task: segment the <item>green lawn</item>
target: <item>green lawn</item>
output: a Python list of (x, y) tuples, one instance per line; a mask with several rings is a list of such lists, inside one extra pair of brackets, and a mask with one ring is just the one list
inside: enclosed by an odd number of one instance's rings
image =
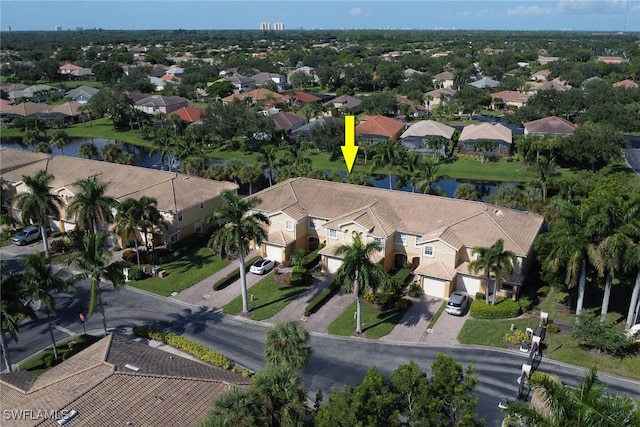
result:
[[(395, 310), (383, 311), (372, 308), (363, 303), (361, 306), (361, 316), (363, 333), (366, 338), (373, 339), (378, 339), (389, 334), (397, 324), (403, 314)], [(356, 327), (355, 315), (356, 309), (356, 303), (354, 300), (328, 327), (328, 333), (335, 335), (349, 336), (355, 331)]]
[(458, 337), (459, 342), (463, 344), (469, 344), (490, 346), (502, 348), (507, 348), (507, 346), (502, 340), (505, 334), (510, 332), (511, 324), (514, 324), (517, 329), (524, 330), (528, 327), (533, 328), (538, 326), (538, 318), (531, 318), (529, 319), (486, 320), (476, 319), (470, 319), (466, 320), (462, 329)]
[(211, 250), (205, 247), (189, 252), (181, 258), (160, 266), (170, 274), (164, 278), (149, 278), (139, 281), (129, 281), (128, 285), (136, 288), (155, 293), (162, 296), (169, 296), (173, 292), (179, 292), (190, 287), (195, 284), (215, 273), (226, 266), (228, 262), (213, 254)]
[[(272, 317), (292, 301), (302, 292), (307, 288), (303, 287), (282, 286), (270, 275), (268, 275), (250, 288), (248, 291), (249, 303), (249, 309), (251, 313), (251, 319), (257, 321), (268, 319)], [(236, 315), (242, 311), (242, 299), (239, 295), (223, 308), (224, 314)]]
[(57, 364), (61, 363), (62, 361), (67, 359), (88, 347), (102, 338), (90, 335), (80, 335), (57, 343), (58, 357), (58, 362), (56, 363), (54, 358), (53, 349), (51, 348), (46, 349), (34, 356), (20, 363), (19, 370), (24, 371), (29, 371), (38, 376)]

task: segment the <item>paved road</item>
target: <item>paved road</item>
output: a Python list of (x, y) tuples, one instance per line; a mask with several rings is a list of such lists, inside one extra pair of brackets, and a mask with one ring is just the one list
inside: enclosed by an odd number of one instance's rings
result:
[[(310, 364), (303, 372), (303, 378), (312, 399), (318, 390), (322, 390), (326, 398), (332, 388), (358, 384), (371, 365), (375, 365), (383, 372), (388, 374), (400, 364), (415, 360), (427, 373), (438, 351), (447, 353), (465, 365), (474, 363), (479, 379), (477, 394), (480, 399), (478, 410), (489, 426), (498, 425), (501, 417), (497, 402), (501, 396), (512, 396), (517, 388), (516, 379), (525, 360), (525, 354), (479, 347), (472, 350), (457, 346), (442, 347), (428, 343), (404, 345), (372, 341), (364, 339), (337, 337), (324, 334), (312, 333), (311, 343), (314, 352)], [(120, 329), (136, 324), (149, 323), (161, 327), (171, 326), (173, 330), (219, 351), (238, 363), (252, 370), (260, 370), (263, 366), (262, 352), (267, 324), (227, 316), (203, 308), (199, 308), (131, 289), (115, 292), (105, 288), (104, 299), (106, 306), (107, 321), (110, 328)], [(27, 323), (21, 330), (19, 343), (9, 342), (9, 348), (14, 363), (49, 344), (45, 321)], [(70, 333), (82, 333), (82, 326), (77, 317), (77, 313), (88, 296), (86, 284), (82, 284), (77, 294), (63, 294), (59, 296), (60, 319), (56, 322), (64, 329), (56, 332), (57, 339), (65, 338), (65, 329)], [(541, 366), (541, 370), (559, 373), (568, 383), (574, 383), (584, 374), (582, 369), (553, 363), (545, 360)], [(640, 398), (640, 384), (603, 376), (611, 391), (628, 393), (636, 399)], [(96, 314), (87, 321), (87, 329), (100, 331), (101, 327), (100, 314)]]

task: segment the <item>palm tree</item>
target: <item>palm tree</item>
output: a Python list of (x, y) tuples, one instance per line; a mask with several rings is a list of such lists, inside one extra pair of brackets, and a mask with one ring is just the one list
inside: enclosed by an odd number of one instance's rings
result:
[(127, 239), (132, 235), (135, 245), (138, 268), (141, 266), (138, 239), (135, 232), (139, 230), (139, 221), (142, 215), (140, 203), (136, 199), (130, 198), (126, 198), (119, 206), (114, 220), (115, 224), (114, 228), (114, 232)]
[(489, 152), (493, 151), (495, 146), (493, 141), (488, 139), (479, 139), (474, 145), (474, 151), (478, 151), (481, 152), (481, 164), (484, 164), (486, 156), (486, 153)]
[(489, 248), (481, 247), (477, 247), (473, 249), (472, 253), (478, 255), (478, 258), (470, 262), (468, 269), (474, 273), (481, 271), (485, 272), (486, 282), (486, 302), (489, 303), (489, 297), (490, 291), (489, 286), (492, 274), (494, 278), (494, 287), (493, 291), (492, 306), (496, 300), (497, 287), (504, 277), (509, 277), (513, 274), (514, 268), (517, 258), (514, 252), (510, 251), (504, 250), (504, 241), (500, 239)]
[(25, 285), (31, 300), (41, 303), (45, 311), (49, 328), (50, 336), (53, 345), (54, 359), (58, 359), (56, 344), (53, 332), (53, 327), (51, 321), (51, 313), (56, 311), (55, 298), (51, 294), (54, 292), (65, 292), (71, 290), (74, 284), (81, 278), (75, 275), (67, 279), (62, 278), (61, 274), (53, 272), (53, 266), (47, 260), (46, 256), (42, 251), (22, 256), (24, 271), (19, 274), (22, 284)]
[(79, 156), (83, 158), (89, 159), (93, 159), (97, 158), (99, 153), (97, 148), (95, 144), (92, 142), (86, 141), (88, 142), (83, 142), (80, 146), (79, 152)]
[(214, 400), (212, 410), (208, 413), (206, 418), (199, 424), (199, 427), (253, 427), (260, 424), (260, 397), (253, 389), (243, 389), (238, 387), (234, 387), (227, 392), (221, 395)]
[(145, 247), (148, 249), (153, 246), (153, 242), (149, 243), (148, 238), (149, 234), (154, 230), (158, 228), (162, 229), (166, 229), (167, 225), (162, 215), (157, 207), (158, 202), (154, 197), (143, 196), (138, 200), (141, 216), (138, 217), (138, 226), (141, 230), (144, 239)]
[(312, 164), (312, 160), (307, 156), (308, 151), (305, 147), (288, 146), (285, 152), (283, 162), (289, 168), (298, 176), (303, 175), (311, 169)]
[(104, 280), (112, 284), (115, 290), (121, 290), (125, 285), (125, 278), (123, 273), (124, 263), (120, 261), (111, 263), (111, 252), (103, 245), (106, 235), (103, 231), (98, 233), (86, 235), (83, 239), (77, 255), (69, 261), (69, 263), (87, 272), (81, 276), (90, 278), (90, 297), (88, 307), (88, 314), (92, 315), (97, 305), (99, 305), (102, 313), (103, 324), (105, 335), (107, 334), (107, 329), (105, 312), (101, 296), (101, 281)]
[(50, 193), (50, 184), (55, 177), (45, 171), (38, 171), (33, 177), (27, 176), (23, 176), (22, 180), (29, 190), (16, 196), (16, 205), (21, 212), (21, 220), (23, 224), (33, 223), (39, 225), (43, 242), (45, 255), (48, 259), (50, 256), (48, 244), (46, 227), (50, 216), (57, 220), (60, 216), (60, 209), (63, 205), (62, 199), (58, 195)]
[(69, 138), (68, 134), (63, 130), (54, 130), (51, 135), (49, 143), (56, 148), (60, 149), (62, 155), (64, 155), (63, 149), (64, 145), (68, 142)]
[(620, 427), (633, 425), (638, 419), (639, 409), (632, 399), (624, 395), (612, 395), (606, 394), (606, 387), (597, 377), (597, 370), (593, 367), (576, 387), (567, 387), (558, 379), (547, 374), (532, 375), (528, 381), (529, 385), (534, 391), (534, 399), (539, 398), (541, 408), (525, 402), (516, 402), (509, 404), (506, 410), (507, 414), (517, 417), (528, 425), (544, 427), (588, 427), (595, 426)]
[(283, 426), (300, 427), (305, 426), (306, 410), (306, 392), (299, 375), (290, 367), (283, 365), (270, 365), (255, 376), (253, 388), (260, 398), (262, 405), (262, 422), (257, 425), (272, 427)]
[(273, 145), (266, 145), (261, 148), (259, 153), (258, 160), (259, 164), (266, 170), (269, 182), (269, 186), (272, 186), (273, 182), (272, 181), (275, 176), (278, 166), (278, 161), (277, 157), (278, 149)]
[(249, 251), (249, 242), (253, 240), (256, 247), (260, 246), (267, 238), (267, 234), (263, 226), (269, 225), (269, 220), (264, 214), (252, 211), (262, 202), (259, 198), (253, 197), (243, 199), (236, 195), (234, 191), (227, 189), (222, 191), (221, 196), (223, 204), (219, 209), (206, 217), (205, 221), (214, 223), (218, 229), (214, 232), (209, 241), (209, 246), (222, 257), (237, 256), (240, 270), (243, 310), (245, 314), (249, 312), (247, 297), (246, 272), (244, 265), (244, 259)]
[(96, 175), (88, 178), (78, 180), (72, 184), (80, 188), (80, 192), (72, 199), (67, 208), (67, 212), (76, 218), (76, 221), (81, 228), (91, 233), (96, 234), (99, 229), (99, 224), (113, 221), (112, 207), (117, 206), (118, 202), (113, 198), (107, 195), (108, 184), (98, 181)]
[(21, 321), (27, 317), (37, 321), (37, 317), (33, 309), (31, 304), (24, 304), (24, 301), (28, 299), (28, 290), (22, 284), (19, 276), (14, 274), (7, 277), (3, 275), (0, 279), (0, 350), (2, 353), (7, 370), (11, 373), (11, 362), (6, 340), (5, 332), (9, 333), (16, 343), (19, 337), (19, 329)]
[(440, 162), (431, 158), (425, 158), (422, 164), (424, 169), (420, 175), (423, 178), (417, 182), (417, 186), (424, 194), (443, 194), (442, 190), (436, 183), (444, 179), (448, 179), (446, 175), (439, 173), (441, 164)]
[(424, 156), (419, 153), (413, 153), (408, 153), (408, 154), (402, 166), (402, 172), (401, 172), (403, 184), (408, 181), (411, 187), (411, 191), (415, 192), (416, 185), (418, 182), (422, 173), (422, 169), (424, 166)]
[(312, 350), (308, 343), (310, 337), (309, 333), (298, 321), (291, 320), (276, 323), (267, 333), (267, 337), (265, 343), (264, 358), (268, 365), (285, 365), (295, 369), (299, 369), (305, 366), (308, 362), (310, 358)]
[(546, 201), (547, 194), (547, 190), (552, 181), (554, 177), (559, 175), (558, 169), (557, 165), (555, 161), (555, 157), (548, 158), (542, 155), (537, 158), (535, 171), (537, 176), (536, 178), (542, 189), (543, 195), (543, 202)]
[(375, 240), (367, 243), (362, 243), (361, 233), (353, 232), (353, 243), (350, 245), (341, 245), (336, 249), (335, 253), (338, 257), (344, 255), (343, 262), (337, 271), (334, 277), (335, 281), (340, 284), (344, 292), (353, 292), (356, 299), (356, 334), (362, 334), (361, 311), (361, 300), (360, 295), (368, 290), (375, 291), (378, 287), (384, 283), (386, 275), (383, 268), (380, 264), (374, 263), (371, 259), (376, 252), (382, 250), (381, 244)]
[(393, 140), (382, 143), (377, 143), (376, 152), (373, 157), (373, 167), (385, 166), (387, 167), (389, 183), (389, 189), (392, 190), (392, 181), (391, 177), (396, 168), (403, 164), (406, 152), (406, 149)]
[(635, 283), (633, 289), (629, 305), (629, 308), (626, 321), (626, 329), (631, 328), (640, 313), (637, 313), (637, 307), (640, 295), (640, 242), (636, 242), (628, 249), (625, 255), (625, 266), (628, 271), (635, 269), (636, 273)]

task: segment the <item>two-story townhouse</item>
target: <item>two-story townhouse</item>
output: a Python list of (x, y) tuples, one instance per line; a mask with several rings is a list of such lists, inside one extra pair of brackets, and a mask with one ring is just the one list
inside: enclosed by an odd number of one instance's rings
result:
[(303, 178), (293, 178), (256, 193), (262, 201), (255, 209), (267, 215), (270, 221), (267, 231), (268, 237), (261, 247), (264, 256), (286, 264), (292, 251), (298, 248), (313, 250), (321, 244), (325, 245), (320, 251), (323, 270), (327, 273), (335, 273), (342, 263), (342, 258), (335, 253), (338, 246), (352, 243), (353, 233), (360, 233), (365, 242), (376, 240), (382, 245), (382, 250), (374, 256), (374, 262), (380, 262), (387, 271), (411, 263), (416, 281), (422, 286), (425, 294), (444, 298), (456, 290), (464, 290), (472, 294), (485, 289), (483, 272), (473, 273), (469, 270), (469, 264), (474, 258), (473, 249), (477, 247), (491, 247), (499, 238), (504, 241), (505, 249), (515, 252), (518, 258), (514, 274), (503, 283), (500, 294), (517, 297), (525, 276), (533, 260), (533, 242), (543, 225), (543, 218), (536, 214), (509, 209), (484, 203)]
[[(2, 172), (2, 178), (9, 183), (9, 197), (27, 191), (27, 187), (22, 180), (22, 176), (32, 176), (42, 169), (54, 176), (50, 191), (60, 196), (66, 206), (80, 190), (72, 183), (95, 175), (100, 182), (108, 183), (107, 194), (120, 202), (128, 198), (140, 199), (143, 195), (157, 199), (157, 207), (165, 221), (165, 227), (153, 230), (149, 239), (155, 246), (170, 245), (190, 235), (204, 232), (212, 226), (205, 221), (206, 216), (217, 209), (223, 204), (219, 194), (225, 189), (237, 190), (238, 186), (234, 183), (216, 181), (178, 173), (92, 160), (62, 156), (41, 158), (27, 157), (33, 162), (20, 161), (21, 153), (30, 154), (20, 150), (2, 149), (2, 155), (11, 157), (11, 162), (20, 166)], [(75, 219), (68, 216), (63, 206), (60, 219), (56, 221), (52, 218), (49, 224), (54, 231), (68, 231), (75, 228)], [(120, 248), (132, 236), (118, 236), (111, 234), (109, 244)], [(20, 211), (13, 205), (9, 210), (15, 218), (20, 218)], [(113, 224), (99, 224), (100, 229), (110, 232)], [(117, 208), (113, 208), (113, 215), (117, 214)], [(142, 236), (138, 236), (142, 242)]]

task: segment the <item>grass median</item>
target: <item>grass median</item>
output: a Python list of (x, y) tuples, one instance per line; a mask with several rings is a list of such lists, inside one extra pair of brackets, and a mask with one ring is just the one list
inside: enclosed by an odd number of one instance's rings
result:
[[(270, 274), (248, 289), (249, 307), (252, 320), (261, 321), (272, 317), (297, 297), (301, 293), (306, 290), (306, 287), (286, 286), (281, 286)], [(240, 313), (242, 309), (242, 297), (238, 296), (223, 308), (224, 314), (236, 315)]]
[(138, 281), (129, 281), (128, 285), (136, 288), (155, 293), (162, 296), (170, 296), (172, 292), (179, 292), (190, 287), (215, 273), (228, 265), (228, 262), (213, 254), (213, 253), (208, 247), (203, 247), (193, 251), (190, 251), (180, 258), (160, 266), (162, 270), (168, 271), (168, 276), (163, 278), (153, 277)]
[[(373, 308), (362, 303), (361, 308), (361, 314), (363, 334), (366, 338), (375, 339), (388, 335), (398, 323), (403, 313), (396, 310), (388, 310), (384, 311)], [(328, 327), (328, 333), (335, 335), (349, 336), (353, 334), (356, 328), (355, 311), (356, 313), (356, 303), (354, 300)]]

